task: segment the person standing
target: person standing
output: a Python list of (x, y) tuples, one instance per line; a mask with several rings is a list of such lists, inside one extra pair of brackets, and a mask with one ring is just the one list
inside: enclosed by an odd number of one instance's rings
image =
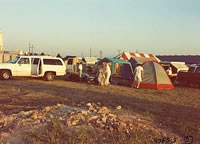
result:
[(110, 68), (109, 63), (105, 63), (105, 86), (108, 86), (110, 84), (109, 79), (110, 81), (111, 72)]
[(82, 70), (83, 68), (82, 63), (81, 61), (78, 67), (79, 71), (79, 79), (81, 82), (82, 74)]
[(104, 70), (104, 66), (102, 65), (101, 64), (98, 68), (97, 78), (98, 82), (98, 83), (100, 86), (104, 86), (105, 82), (105, 77)]
[(171, 66), (170, 65), (166, 71), (167, 74), (172, 82), (176, 81), (175, 80), (175, 77), (173, 77), (172, 73), (173, 75), (172, 70)]
[(172, 75), (172, 69), (173, 68), (169, 67), (168, 68), (166, 71), (166, 73), (169, 74), (167, 75), (171, 77)]
[(138, 64), (134, 71), (133, 75), (134, 74), (133, 88), (134, 87), (135, 88), (139, 88), (141, 81), (142, 83), (142, 79), (144, 76), (144, 70), (142, 66), (140, 65), (142, 64)]

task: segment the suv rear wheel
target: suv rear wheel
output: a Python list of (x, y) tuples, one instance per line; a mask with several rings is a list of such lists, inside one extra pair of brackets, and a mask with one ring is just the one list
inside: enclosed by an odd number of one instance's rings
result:
[(5, 80), (6, 80), (10, 79), (11, 75), (10, 71), (6, 70), (3, 70), (1, 73), (1, 78)]
[(53, 81), (55, 78), (55, 73), (51, 72), (47, 72), (45, 75), (45, 79), (48, 81)]

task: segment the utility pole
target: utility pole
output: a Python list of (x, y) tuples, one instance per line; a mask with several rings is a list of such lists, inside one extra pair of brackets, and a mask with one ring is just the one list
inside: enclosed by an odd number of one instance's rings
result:
[(101, 60), (103, 56), (103, 51), (101, 49), (100, 51), (100, 56)]
[(33, 56), (33, 49), (35, 48), (33, 44), (32, 45), (30, 41), (29, 44), (29, 56), (31, 52)]
[(31, 44), (29, 41), (29, 50), (28, 51), (30, 56), (30, 52)]
[(31, 47), (32, 51), (32, 55), (34, 55), (33, 50), (35, 48), (33, 44), (32, 45)]
[(92, 48), (90, 48), (90, 58), (92, 55)]

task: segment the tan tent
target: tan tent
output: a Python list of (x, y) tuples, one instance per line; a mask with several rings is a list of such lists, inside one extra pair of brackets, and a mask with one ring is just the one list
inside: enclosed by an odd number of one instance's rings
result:
[(144, 77), (140, 86), (140, 88), (144, 88), (161, 89), (173, 89), (174, 87), (172, 83), (164, 69), (158, 62), (152, 61), (146, 61), (148, 62), (144, 62), (142, 66), (143, 66), (144, 72)]
[(124, 52), (114, 58), (123, 59), (130, 62), (134, 70), (137, 65), (138, 64), (142, 64), (144, 71), (144, 77), (142, 82), (140, 86), (142, 88), (162, 89), (173, 89), (174, 87), (169, 77), (163, 67), (159, 64), (160, 60), (155, 56), (152, 54), (136, 53)]

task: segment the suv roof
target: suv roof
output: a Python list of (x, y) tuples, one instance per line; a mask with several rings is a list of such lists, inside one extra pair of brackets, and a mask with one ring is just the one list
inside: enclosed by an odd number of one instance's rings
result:
[(24, 57), (31, 58), (29, 57), (34, 58), (49, 58), (56, 59), (60, 59), (62, 58), (51, 56), (18, 56), (20, 57)]

